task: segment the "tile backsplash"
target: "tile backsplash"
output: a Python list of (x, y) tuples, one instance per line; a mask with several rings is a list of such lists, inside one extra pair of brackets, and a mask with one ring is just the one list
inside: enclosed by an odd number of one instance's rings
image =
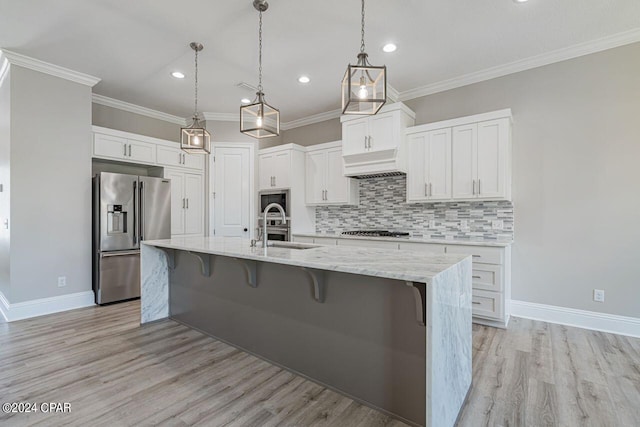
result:
[[(406, 176), (392, 176), (359, 180), (360, 205), (356, 206), (330, 206), (316, 207), (316, 232), (323, 234), (339, 234), (343, 231), (362, 229), (385, 229), (409, 232), (413, 238), (435, 239), (512, 241), (514, 234), (514, 214), (512, 201), (489, 201), (416, 203), (406, 204)], [(493, 229), (494, 220), (501, 220), (503, 224), (502, 229)], [(466, 229), (462, 227), (466, 220)]]

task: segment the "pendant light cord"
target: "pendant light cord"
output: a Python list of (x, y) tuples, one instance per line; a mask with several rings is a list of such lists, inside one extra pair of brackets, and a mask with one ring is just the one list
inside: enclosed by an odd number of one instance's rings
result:
[(259, 80), (258, 91), (262, 93), (262, 38), (262, 11), (260, 11), (259, 14)]
[(196, 47), (195, 52), (195, 109), (194, 116), (197, 121), (198, 115), (198, 50)]
[(365, 53), (365, 0), (362, 0), (361, 3), (361, 53)]

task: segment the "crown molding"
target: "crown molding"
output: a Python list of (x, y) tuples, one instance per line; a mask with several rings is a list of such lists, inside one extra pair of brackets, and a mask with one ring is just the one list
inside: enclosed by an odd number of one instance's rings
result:
[(140, 106), (94, 93), (92, 96), (92, 102), (98, 104), (145, 116), (184, 126), (187, 124), (187, 120), (184, 118), (166, 113)]
[(287, 122), (281, 123), (281, 129), (286, 130), (321, 122), (341, 117), (342, 111), (339, 109), (330, 111), (316, 114), (299, 119)]
[(220, 121), (239, 122), (240, 118), (239, 117), (239, 113), (221, 113), (207, 112), (203, 112), (202, 115), (206, 121)]
[(633, 43), (640, 41), (640, 28), (564, 48), (494, 67), (427, 85), (401, 92), (399, 98), (401, 102), (449, 90), (527, 70), (587, 55)]
[(95, 86), (101, 79), (93, 76), (36, 59), (20, 54), (4, 49), (2, 49), (2, 55), (7, 59), (10, 64), (19, 66), (71, 81), (91, 87)]
[(391, 85), (387, 84), (387, 98), (391, 101), (396, 103), (399, 99), (400, 94), (399, 91), (392, 87)]

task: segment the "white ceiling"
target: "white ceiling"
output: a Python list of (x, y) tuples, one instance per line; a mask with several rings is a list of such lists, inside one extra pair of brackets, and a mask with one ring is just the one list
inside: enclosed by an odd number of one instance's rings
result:
[[(257, 14), (250, 0), (205, 1), (132, 0), (0, 0), (0, 47), (41, 60), (99, 77), (103, 80), (93, 88), (95, 93), (183, 117), (189, 116), (193, 109), (193, 52), (187, 45), (192, 41), (200, 41), (206, 47), (200, 56), (200, 112), (237, 113), (242, 97), (253, 98), (253, 94), (237, 87), (238, 82), (257, 83)], [(520, 5), (511, 0), (367, 0), (367, 51), (373, 65), (387, 64), (390, 85), (401, 92), (631, 30), (640, 28), (640, 0), (531, 0)], [(360, 2), (356, 0), (270, 0), (270, 7), (264, 16), (264, 87), (268, 102), (281, 110), (283, 122), (340, 108), (340, 81), (347, 63), (355, 61), (360, 41)], [(381, 47), (387, 41), (397, 42), (398, 50), (391, 54), (383, 53)], [(174, 69), (187, 73), (187, 78), (178, 81), (169, 75)], [(300, 85), (296, 79), (301, 73), (310, 76), (311, 84)]]

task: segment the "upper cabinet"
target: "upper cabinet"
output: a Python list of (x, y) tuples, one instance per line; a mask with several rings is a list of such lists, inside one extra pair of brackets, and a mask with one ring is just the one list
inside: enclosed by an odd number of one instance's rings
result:
[(260, 154), (258, 163), (259, 171), (259, 184), (260, 190), (282, 188), (290, 188), (291, 152), (287, 150)]
[(354, 179), (343, 176), (342, 142), (338, 141), (330, 143), (316, 145), (308, 148), (306, 155), (305, 165), (306, 184), (305, 193), (307, 205), (342, 205), (358, 203), (358, 182)]
[(407, 129), (407, 138), (409, 162), (407, 176), (407, 202), (422, 202), (434, 200), (511, 200), (511, 113), (508, 109), (494, 112), (456, 119)]
[(177, 168), (185, 168), (200, 172), (204, 171), (205, 157), (201, 154), (189, 154), (181, 150), (178, 143), (129, 133), (111, 129), (93, 126), (93, 157), (119, 161), (123, 162), (159, 166), (165, 166)]
[(385, 173), (406, 172), (406, 153), (404, 141), (404, 131), (406, 127), (414, 124), (415, 114), (401, 102), (385, 105), (377, 115), (355, 118), (351, 116), (342, 116), (342, 154), (344, 158), (344, 174), (348, 176), (370, 175)]

